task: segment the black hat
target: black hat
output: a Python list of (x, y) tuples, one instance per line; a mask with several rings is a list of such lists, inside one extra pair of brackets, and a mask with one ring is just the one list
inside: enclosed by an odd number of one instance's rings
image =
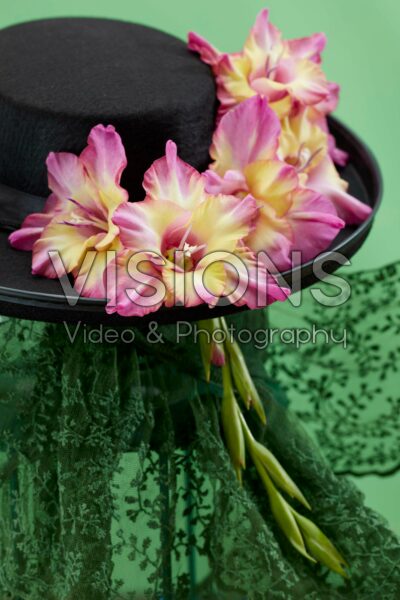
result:
[[(10, 231), (17, 229), (28, 214), (42, 211), (48, 193), (45, 160), (50, 152), (66, 151), (78, 153), (84, 148), (90, 130), (99, 123), (114, 124), (123, 141), (129, 162), (121, 183), (132, 199), (141, 200), (144, 194), (141, 184), (145, 170), (163, 154), (167, 140), (172, 139), (177, 143), (182, 159), (201, 171), (210, 163), (208, 153), (214, 129), (217, 103), (214, 79), (211, 70), (189, 51), (185, 43), (165, 33), (139, 25), (103, 19), (67, 18), (32, 22), (7, 28), (0, 32), (0, 314), (36, 320), (117, 324), (138, 323), (149, 319), (168, 322), (212, 317), (243, 309), (233, 307), (164, 308), (151, 317), (130, 319), (105, 314), (105, 301), (81, 298), (73, 307), (68, 303), (59, 281), (32, 276), (30, 254), (11, 248), (8, 241)], [(350, 160), (340, 175), (350, 183), (350, 193), (374, 209), (368, 220), (358, 227), (346, 226), (327, 251), (340, 251), (349, 259), (367, 237), (380, 198), (381, 186), (379, 171), (373, 158), (362, 142), (335, 119), (330, 119), (330, 125), (340, 147), (349, 154)], [(303, 286), (315, 280), (311, 263), (299, 267)], [(325, 271), (332, 271), (340, 265), (325, 258)], [(285, 276), (290, 284), (291, 272)]]

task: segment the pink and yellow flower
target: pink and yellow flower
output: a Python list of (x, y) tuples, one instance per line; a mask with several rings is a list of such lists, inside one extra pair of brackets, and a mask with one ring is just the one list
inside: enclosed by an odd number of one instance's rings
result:
[(373, 209), (352, 196), (347, 192), (348, 186), (347, 182), (341, 178), (337, 171), (332, 158), (332, 153), (336, 153), (337, 162), (345, 162), (341, 152), (332, 146), (332, 139), (324, 122), (324, 118), (312, 108), (303, 108), (296, 115), (283, 119), (278, 152), (279, 158), (294, 166), (304, 185), (328, 198), (334, 205), (338, 215), (348, 224), (358, 224), (364, 221), (370, 214)]
[[(338, 217), (334, 204), (327, 196), (304, 185), (308, 176), (291, 163), (293, 148), (292, 141), (289, 135), (284, 139), (288, 162), (279, 157), (281, 129), (280, 122), (264, 97), (256, 96), (241, 104), (223, 117), (215, 133), (210, 152), (213, 162), (206, 174), (208, 193), (228, 193), (243, 197), (249, 194), (256, 199), (260, 210), (255, 226), (243, 242), (254, 252), (265, 251), (278, 270), (293, 267), (292, 251), (299, 251), (303, 263), (327, 248), (345, 223)], [(300, 153), (303, 167), (310, 168), (320, 161), (318, 148), (322, 133), (319, 138), (316, 134), (315, 148), (307, 149), (307, 156)], [(294, 157), (298, 158), (299, 150), (296, 145)]]
[(283, 40), (281, 32), (269, 22), (269, 11), (265, 9), (259, 14), (242, 51), (238, 53), (221, 53), (202, 37), (194, 33), (189, 33), (189, 49), (199, 53), (203, 61), (211, 66), (216, 77), (218, 97), (221, 104), (220, 111), (221, 115), (245, 100), (255, 95), (261, 95), (265, 97), (278, 116), (282, 118), (292, 113), (298, 105), (305, 106), (313, 106), (322, 113), (326, 114), (334, 109), (338, 100), (339, 86), (328, 81), (320, 66), (322, 52), (326, 43), (325, 34), (316, 34), (309, 37), (290, 40)]
[(88, 139), (88, 145), (79, 156), (69, 153), (51, 153), (47, 160), (49, 188), (52, 192), (47, 202), (43, 213), (30, 215), (23, 223), (21, 229), (11, 234), (10, 242), (14, 248), (33, 251), (32, 274), (55, 279), (58, 275), (50, 256), (50, 252), (57, 252), (61, 259), (65, 272), (73, 275), (75, 279), (75, 289), (84, 296), (100, 298), (104, 298), (103, 273), (107, 263), (107, 251), (121, 249), (118, 228), (111, 219), (118, 206), (128, 201), (128, 193), (120, 185), (121, 176), (127, 164), (125, 152), (121, 139), (112, 126), (105, 127), (100, 125), (92, 129)]
[[(120, 231), (120, 238), (125, 250), (117, 255), (117, 280), (115, 301), (110, 302), (107, 309), (109, 313), (116, 312), (124, 316), (141, 316), (157, 310), (164, 304), (169, 307), (177, 304), (192, 307), (205, 303), (212, 307), (222, 298), (239, 305), (246, 304), (254, 309), (257, 305), (259, 285), (263, 284), (267, 286), (266, 304), (275, 300), (285, 300), (288, 291), (280, 288), (263, 267), (255, 278), (256, 257), (241, 241), (250, 234), (258, 212), (255, 200), (246, 195), (241, 198), (223, 194), (214, 195), (206, 192), (206, 179), (178, 157), (176, 145), (171, 141), (167, 143), (165, 157), (156, 161), (145, 175), (144, 186), (147, 193), (145, 200), (135, 203), (123, 204), (116, 210), (113, 221)], [(240, 294), (237, 289), (243, 281), (246, 285)], [(132, 271), (141, 275), (133, 279)]]

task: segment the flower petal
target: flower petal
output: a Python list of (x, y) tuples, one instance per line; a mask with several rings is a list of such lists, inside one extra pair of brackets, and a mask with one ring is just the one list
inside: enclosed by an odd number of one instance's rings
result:
[(320, 56), (326, 45), (327, 39), (325, 33), (317, 33), (308, 37), (298, 38), (286, 41), (287, 48), (290, 55), (300, 58), (305, 58), (314, 62), (319, 63), (321, 62), (321, 56)]
[(8, 239), (12, 247), (19, 250), (32, 251), (34, 243), (39, 239), (45, 227), (49, 224), (53, 217), (53, 214), (39, 213), (33, 213), (26, 218), (22, 224), (21, 228), (11, 233)]
[(228, 171), (234, 170), (241, 171), (249, 164), (259, 160), (274, 158), (278, 147), (281, 128), (279, 121), (272, 109), (270, 109), (266, 100), (258, 96), (254, 96), (226, 114), (222, 119), (213, 137), (213, 143), (210, 150), (210, 154), (214, 161), (211, 168), (222, 176)]
[(274, 272), (289, 269), (292, 265), (291, 257), (293, 232), (287, 219), (277, 217), (275, 211), (266, 204), (261, 209), (254, 229), (247, 238), (243, 241), (254, 253), (264, 252), (268, 257), (271, 262), (270, 270)]
[(165, 304), (169, 307), (177, 305), (182, 305), (186, 307), (193, 307), (205, 303), (211, 306), (215, 305), (223, 293), (225, 287), (226, 279), (225, 266), (222, 262), (204, 260), (202, 266), (190, 271), (184, 271), (175, 269), (168, 267), (163, 269), (163, 279), (168, 291)]
[(251, 65), (249, 58), (241, 54), (230, 55), (224, 54), (220, 59), (217, 68), (216, 78), (217, 84), (217, 95), (221, 105), (219, 109), (219, 116), (221, 116), (241, 102), (254, 96), (254, 91), (250, 85)]
[(91, 199), (88, 189), (83, 165), (77, 156), (71, 153), (60, 152), (56, 153), (51, 152), (46, 161), (48, 172), (48, 185), (58, 199), (62, 211), (69, 212), (73, 207), (69, 199), (73, 199), (80, 202)]
[(77, 206), (83, 209), (95, 219), (102, 221), (107, 221), (108, 217), (108, 212), (100, 200), (98, 190), (90, 181), (86, 174), (84, 165), (80, 158), (73, 154), (61, 152), (59, 153), (50, 153), (46, 161), (48, 172), (48, 179), (49, 187), (53, 193), (52, 195), (57, 199), (57, 210), (66, 214), (71, 213), (75, 210)]
[[(115, 269), (116, 277), (116, 299), (109, 299), (106, 309), (108, 314), (118, 313), (120, 315), (126, 317), (141, 317), (156, 311), (162, 306), (165, 295), (165, 287), (161, 281), (159, 269), (151, 260), (144, 260), (144, 253), (135, 253), (130, 250), (125, 250), (118, 253), (116, 259), (109, 264), (109, 269)], [(132, 268), (137, 269), (136, 276)], [(130, 276), (131, 272), (135, 277)]]
[(225, 173), (223, 177), (216, 172), (209, 169), (204, 174), (206, 181), (206, 190), (209, 194), (216, 195), (220, 193), (226, 195), (236, 194), (242, 192), (247, 192), (248, 188), (245, 176), (239, 171), (230, 170)]
[(344, 151), (337, 147), (335, 137), (332, 135), (328, 135), (328, 143), (329, 153), (331, 157), (335, 164), (344, 167), (348, 162), (349, 158), (349, 154), (345, 151)]
[(306, 189), (300, 189), (294, 196), (293, 206), (287, 216), (292, 228), (293, 234), (293, 250), (301, 253), (301, 258), (299, 258), (296, 264), (304, 263), (314, 258), (323, 251), (326, 251), (339, 232), (345, 225), (344, 221), (338, 217), (333, 203), (327, 198), (319, 194)]
[(111, 204), (110, 208), (114, 208), (124, 201), (128, 201), (128, 193), (120, 185), (121, 177), (123, 172), (127, 165), (125, 150), (120, 137), (113, 126), (108, 126), (98, 125), (91, 130), (88, 139), (88, 145), (81, 154), (80, 159), (91, 180), (101, 193), (102, 199), (107, 198), (107, 202)]
[[(276, 81), (263, 76), (261, 77), (256, 77), (251, 79), (251, 85), (253, 92), (260, 95), (264, 97), (268, 100), (269, 105), (276, 103), (287, 97), (289, 94), (289, 88), (287, 84), (283, 82)], [(292, 107), (292, 101), (289, 97), (290, 105)], [(282, 116), (276, 115), (280, 118)]]
[[(307, 108), (304, 112), (308, 115), (307, 120), (322, 131), (327, 138), (328, 142), (328, 150), (329, 154), (335, 163), (341, 166), (345, 166), (348, 161), (348, 153), (336, 147), (336, 141), (333, 135), (329, 131), (329, 127), (326, 115), (320, 112), (317, 105), (316, 107)], [(327, 112), (331, 112), (329, 109)], [(282, 135), (281, 140), (282, 142)]]
[(109, 258), (109, 254), (105, 251), (98, 252), (94, 250), (94, 255), (93, 257), (88, 253), (84, 258), (78, 269), (76, 271), (74, 288), (78, 294), (84, 297), (98, 299), (106, 299), (106, 292), (104, 282), (104, 273), (108, 264), (113, 260)]
[(249, 57), (254, 71), (260, 69), (264, 70), (268, 57), (276, 58), (282, 52), (281, 33), (276, 27), (269, 22), (269, 13), (268, 9), (264, 9), (257, 16), (255, 24), (252, 28), (244, 47), (244, 54)]
[(326, 115), (336, 110), (339, 100), (340, 87), (337, 83), (329, 82), (327, 84), (328, 93), (325, 98), (315, 105), (316, 110), (317, 110), (324, 115)]
[(281, 33), (276, 27), (269, 22), (269, 9), (262, 9), (256, 18), (256, 21), (251, 31), (251, 34), (259, 47), (266, 52), (270, 52), (274, 47), (274, 46), (280, 42), (281, 38)]
[(172, 224), (178, 220), (180, 224), (189, 222), (191, 216), (189, 211), (186, 211), (181, 207), (173, 202), (148, 198), (143, 201), (123, 204), (115, 212), (113, 218), (113, 223), (118, 226), (121, 241), (124, 247), (139, 251), (150, 251), (161, 253), (163, 237), (165, 233)]
[(161, 201), (168, 201), (173, 202), (186, 209), (192, 208), (197, 204), (202, 201), (205, 191), (205, 180), (195, 169), (180, 159), (177, 155), (177, 147), (174, 142), (168, 141), (166, 145), (166, 154), (163, 158), (156, 160), (144, 176), (143, 186), (149, 197)]
[(271, 161), (260, 161), (252, 163), (245, 168), (244, 172), (250, 193), (255, 198), (261, 201), (274, 209), (277, 217), (283, 216), (288, 210), (292, 204), (291, 193), (295, 190), (298, 185), (298, 176), (296, 170), (291, 166), (283, 162), (276, 160)]
[(217, 195), (219, 196), (210, 196), (204, 201), (194, 210), (191, 223), (191, 231), (202, 243), (206, 244), (206, 253), (217, 251), (233, 252), (240, 240), (248, 235), (258, 214), (258, 210), (256, 202), (251, 196), (241, 199), (231, 196)]
[[(239, 306), (247, 305), (251, 309), (263, 308), (277, 300), (282, 301), (286, 300), (290, 292), (289, 289), (280, 287), (271, 273), (269, 273), (263, 261), (258, 261), (255, 254), (248, 248), (243, 245), (238, 248), (235, 253), (242, 263), (245, 273), (238, 273), (228, 262), (227, 266), (228, 284), (234, 290), (229, 297), (230, 302)], [(237, 287), (238, 277), (244, 279), (245, 275), (248, 282), (245, 293), (242, 295)]]
[(211, 66), (215, 66), (218, 62), (220, 58), (221, 54), (218, 50), (202, 37), (194, 32), (190, 32), (188, 35), (188, 48), (192, 51), (197, 52), (200, 56), (201, 60), (205, 63)]
[(98, 233), (94, 228), (86, 227), (76, 227), (60, 222), (53, 220), (44, 230), (40, 238), (35, 243), (33, 247), (32, 266), (32, 273), (35, 275), (40, 275), (50, 278), (57, 278), (57, 274), (51, 261), (49, 255), (50, 252), (58, 252), (64, 265), (66, 273), (70, 273), (79, 268), (80, 265), (90, 244), (91, 238)]
[(314, 170), (310, 172), (307, 182), (307, 187), (318, 192), (331, 200), (335, 207), (338, 215), (341, 218), (348, 224), (358, 224), (363, 222), (372, 213), (372, 208), (349, 194), (345, 191), (347, 184), (340, 177), (336, 170), (331, 158), (327, 156)]
[(305, 105), (314, 105), (326, 100), (330, 96), (331, 90), (324, 74), (319, 65), (307, 59), (296, 61), (292, 59), (283, 59), (279, 64), (275, 73), (275, 78), (279, 81), (286, 84), (287, 88), (293, 97)]

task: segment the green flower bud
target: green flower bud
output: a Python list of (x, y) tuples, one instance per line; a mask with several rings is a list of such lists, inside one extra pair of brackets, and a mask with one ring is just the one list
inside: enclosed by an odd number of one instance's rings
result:
[(348, 579), (348, 575), (344, 569), (348, 566), (343, 558), (331, 542), (313, 522), (294, 511), (294, 516), (300, 528), (307, 547), (309, 551), (317, 560), (342, 576)]

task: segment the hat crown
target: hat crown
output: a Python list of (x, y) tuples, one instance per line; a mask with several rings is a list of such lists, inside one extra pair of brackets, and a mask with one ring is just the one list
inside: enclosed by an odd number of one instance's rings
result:
[(50, 151), (66, 151), (78, 153), (84, 148), (88, 134), (93, 126), (100, 123), (114, 125), (121, 136), (127, 153), (128, 164), (121, 183), (129, 190), (132, 201), (144, 197), (141, 184), (145, 170), (163, 154), (166, 141), (171, 138), (177, 143), (181, 157), (200, 170), (206, 167), (214, 124), (216, 99), (214, 82), (210, 69), (188, 50), (184, 42), (163, 32), (140, 25), (104, 19), (67, 18), (37, 21), (14, 26), (0, 31), (0, 182), (30, 193), (46, 196), (48, 192), (45, 160)]

